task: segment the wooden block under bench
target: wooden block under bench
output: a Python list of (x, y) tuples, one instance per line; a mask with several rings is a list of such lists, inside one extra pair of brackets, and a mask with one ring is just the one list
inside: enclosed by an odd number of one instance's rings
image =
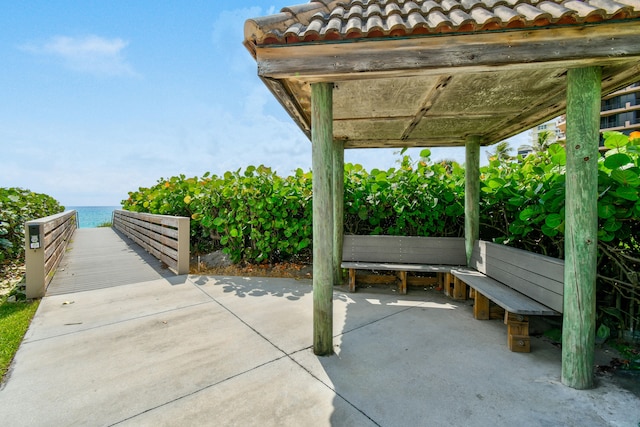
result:
[(528, 336), (508, 335), (508, 347), (510, 351), (517, 352), (526, 352), (526, 353), (530, 352), (530, 337)]

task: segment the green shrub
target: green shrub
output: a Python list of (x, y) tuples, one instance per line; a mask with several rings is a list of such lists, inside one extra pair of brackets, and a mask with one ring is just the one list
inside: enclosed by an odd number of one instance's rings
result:
[[(201, 178), (174, 177), (160, 180), (155, 186), (129, 193), (129, 199), (122, 202), (125, 209), (153, 213), (192, 217), (191, 240), (192, 250), (199, 253), (221, 248), (236, 262), (272, 262), (311, 256), (312, 234), (312, 174), (299, 169), (291, 176), (282, 178), (265, 166), (249, 166), (244, 171), (228, 172), (221, 177), (207, 174)], [(345, 200), (344, 227), (345, 233), (436, 236), (464, 236), (464, 168), (454, 161), (431, 163), (429, 150), (423, 150), (417, 162), (404, 155), (395, 169), (367, 171), (359, 164), (345, 164)], [(511, 160), (493, 160), (481, 169), (480, 234), (481, 238), (560, 258), (564, 257), (565, 150), (561, 144), (553, 144), (547, 150)], [(629, 137), (617, 132), (605, 133), (605, 144), (609, 150), (598, 162), (599, 197), (598, 202), (599, 230), (598, 296), (602, 323), (607, 323), (612, 330), (638, 322), (640, 291), (637, 275), (640, 270), (640, 203), (638, 191), (640, 184), (640, 139), (636, 133)]]
[(129, 199), (123, 201), (124, 208), (128, 210), (172, 215), (187, 216), (191, 218), (191, 247), (196, 252), (203, 252), (223, 248), (234, 262), (246, 261), (255, 262), (288, 260), (297, 256), (308, 256), (311, 243), (312, 222), (311, 215), (311, 174), (298, 169), (294, 175), (284, 178), (280, 177), (269, 168), (262, 166), (256, 167), (250, 166), (244, 171), (228, 172), (222, 177), (206, 174), (202, 179), (182, 176), (159, 180), (156, 186), (129, 193)]
[(464, 171), (461, 166), (454, 162), (444, 162), (431, 164), (429, 158), (430, 154), (429, 150), (422, 150), (420, 160), (414, 162), (407, 156), (403, 157), (398, 168), (392, 168), (386, 171), (374, 169), (369, 173), (359, 165), (345, 164), (345, 232), (351, 234), (419, 235), (420, 236), (462, 236), (464, 232)]
[(52, 215), (63, 211), (64, 209), (55, 199), (47, 195), (32, 192), (28, 190), (17, 188), (0, 188), (0, 263), (7, 260), (13, 260), (22, 258), (24, 254), (24, 222)]

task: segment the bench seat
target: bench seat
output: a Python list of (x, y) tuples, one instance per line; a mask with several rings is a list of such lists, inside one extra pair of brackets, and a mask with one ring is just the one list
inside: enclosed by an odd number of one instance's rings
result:
[(448, 265), (433, 265), (411, 264), (387, 263), (357, 262), (342, 262), (341, 267), (346, 269), (367, 270), (403, 271), (411, 272), (444, 273), (450, 272), (454, 266)]
[(402, 236), (389, 236), (371, 235), (367, 236), (345, 235), (343, 246), (343, 260), (340, 267), (349, 270), (349, 290), (354, 293), (356, 285), (355, 270), (377, 270), (398, 272), (400, 277), (399, 292), (405, 295), (407, 286), (407, 273), (436, 273), (438, 282), (447, 288), (446, 281), (451, 282), (450, 269), (466, 265), (466, 258), (463, 238)]
[(490, 300), (503, 309), (507, 326), (508, 346), (510, 350), (520, 352), (530, 352), (530, 341), (528, 323), (528, 316), (559, 316), (563, 310), (564, 272), (564, 264), (562, 260), (490, 242), (477, 241), (474, 246), (469, 267), (452, 269), (451, 274), (454, 279), (453, 298), (466, 299), (467, 286), (473, 289), (474, 304), (473, 309), (474, 319), (485, 320), (491, 318)]
[(461, 280), (466, 284), (491, 300), (501, 307), (507, 312), (526, 316), (530, 315), (551, 316), (562, 315), (560, 313), (495, 280), (477, 271), (468, 269), (453, 269), (451, 272), (453, 276)]

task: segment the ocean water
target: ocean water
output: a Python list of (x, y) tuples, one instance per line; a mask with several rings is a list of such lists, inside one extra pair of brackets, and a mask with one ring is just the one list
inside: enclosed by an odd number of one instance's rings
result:
[(114, 210), (122, 209), (120, 206), (66, 206), (64, 210), (76, 210), (78, 214), (78, 218), (79, 228), (95, 228), (102, 224), (112, 221), (112, 214)]

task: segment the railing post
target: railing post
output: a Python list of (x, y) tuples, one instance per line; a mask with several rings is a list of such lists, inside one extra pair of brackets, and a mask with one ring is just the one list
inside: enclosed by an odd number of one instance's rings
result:
[(25, 238), (26, 296), (29, 299), (44, 297), (46, 286), (45, 257), (44, 232), (42, 224), (37, 221), (30, 221), (25, 223)]
[(187, 274), (189, 273), (190, 257), (190, 218), (186, 217), (178, 218), (178, 249), (177, 272), (178, 275)]
[(77, 211), (73, 210), (25, 222), (25, 242), (26, 294), (27, 298), (40, 298), (44, 296), (46, 289), (54, 274), (63, 256), (67, 246), (77, 226)]

